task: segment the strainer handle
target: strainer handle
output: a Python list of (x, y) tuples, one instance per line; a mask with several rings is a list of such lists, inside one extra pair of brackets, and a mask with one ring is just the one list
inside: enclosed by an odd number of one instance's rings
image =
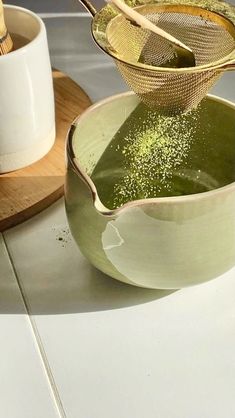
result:
[(91, 15), (93, 18), (97, 12), (97, 11), (93, 5), (88, 1), (90, 0), (79, 0), (80, 2), (87, 10)]

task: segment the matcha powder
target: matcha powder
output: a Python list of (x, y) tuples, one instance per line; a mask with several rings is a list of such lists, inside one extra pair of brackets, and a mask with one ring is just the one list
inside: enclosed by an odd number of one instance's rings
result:
[(172, 117), (162, 116), (153, 112), (149, 112), (146, 119), (140, 127), (137, 126), (133, 131), (124, 138), (122, 149), (117, 145), (116, 152), (122, 152), (124, 159), (125, 176), (120, 179), (114, 186), (114, 203), (116, 207), (120, 206), (131, 200), (138, 199), (142, 199), (154, 197), (169, 190), (171, 186), (170, 180), (179, 166), (186, 161), (187, 157), (193, 137), (198, 112), (194, 110), (186, 114)]

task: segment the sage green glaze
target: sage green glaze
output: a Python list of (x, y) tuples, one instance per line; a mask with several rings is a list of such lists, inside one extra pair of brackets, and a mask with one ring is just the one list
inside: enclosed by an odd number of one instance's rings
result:
[[(95, 174), (106, 164), (112, 174), (118, 163), (111, 147), (114, 141), (122, 141), (123, 130), (130, 129), (133, 124), (133, 119), (141, 108), (135, 94), (127, 93), (103, 101), (87, 110), (71, 129), (67, 150), (68, 166), (65, 194), (67, 215), (72, 233), (82, 252), (98, 269), (119, 280), (138, 286), (162, 289), (174, 289), (200, 283), (216, 277), (234, 266), (235, 260), (235, 107), (231, 104), (211, 96), (205, 99), (200, 110), (200, 128), (195, 131), (195, 138), (188, 159), (182, 163), (193, 169), (200, 168), (214, 179), (217, 189), (195, 194), (187, 182), (176, 186), (182, 195), (132, 201), (117, 209), (107, 208), (107, 186), (101, 176), (95, 187), (91, 177), (95, 180)], [(204, 132), (203, 142), (199, 131)], [(75, 155), (77, 163), (72, 161)]]

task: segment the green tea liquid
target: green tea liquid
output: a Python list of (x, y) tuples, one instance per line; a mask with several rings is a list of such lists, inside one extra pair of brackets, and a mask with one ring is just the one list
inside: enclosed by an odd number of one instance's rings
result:
[[(218, 113), (219, 106), (212, 102), (205, 108), (203, 102), (198, 109), (184, 115), (172, 117), (160, 116), (140, 103), (131, 114), (113, 138), (93, 170), (91, 177), (96, 187), (102, 203), (108, 208), (113, 209), (133, 200), (172, 196), (179, 196), (205, 192), (222, 186), (234, 180), (235, 169), (231, 167), (235, 160), (235, 143), (227, 140), (231, 135), (224, 130), (223, 107), (221, 107), (221, 113)], [(221, 133), (214, 128), (213, 121), (215, 117), (221, 118)], [(235, 123), (231, 109), (232, 126), (235, 134)], [(226, 119), (231, 116), (227, 112)]]

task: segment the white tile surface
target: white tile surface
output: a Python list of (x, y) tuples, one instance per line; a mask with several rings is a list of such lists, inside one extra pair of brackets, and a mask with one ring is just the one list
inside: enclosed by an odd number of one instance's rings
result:
[(45, 371), (31, 327), (11, 265), (7, 253), (1, 234), (0, 235), (0, 418), (58, 418), (59, 416)]
[(235, 359), (234, 355), (235, 337), (235, 270), (207, 284), (171, 293), (139, 289), (120, 284), (95, 271), (82, 257), (68, 234), (63, 205), (61, 201), (42, 214), (5, 234), (7, 242), (41, 337), (64, 408), (68, 418), (130, 418), (159, 418), (235, 418)]

